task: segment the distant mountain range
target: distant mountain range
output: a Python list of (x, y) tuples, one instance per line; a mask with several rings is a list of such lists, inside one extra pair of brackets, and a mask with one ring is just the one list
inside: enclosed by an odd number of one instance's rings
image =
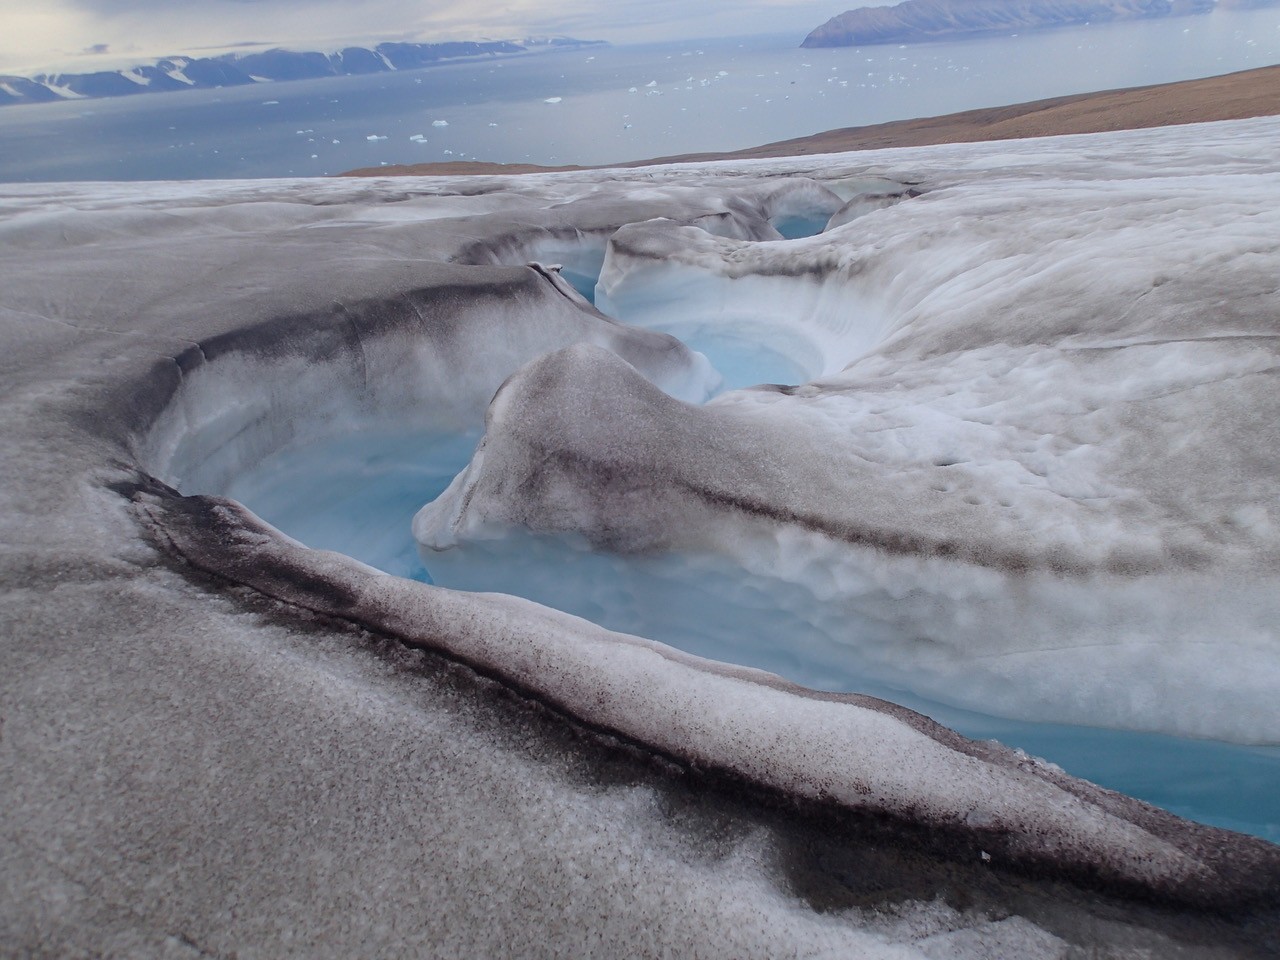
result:
[(568, 38), (555, 38), (544, 40), (455, 42), (430, 43), (386, 42), (371, 48), (349, 47), (331, 53), (294, 51), (278, 48), (252, 53), (230, 53), (212, 57), (175, 56), (122, 70), (81, 73), (40, 74), (32, 77), (0, 76), (0, 106), (74, 99), (112, 97), (198, 88), (238, 86), (271, 81), (294, 80), (418, 69), (450, 59), (520, 54), (550, 49), (602, 45), (604, 41), (585, 41)]
[(857, 46), (890, 43), (915, 43), (1008, 31), (1105, 21), (1158, 18), (1210, 12), (1218, 7), (1249, 8), (1275, 5), (1279, 0), (907, 0), (894, 6), (853, 9), (839, 15), (811, 32), (802, 43), (803, 47)]

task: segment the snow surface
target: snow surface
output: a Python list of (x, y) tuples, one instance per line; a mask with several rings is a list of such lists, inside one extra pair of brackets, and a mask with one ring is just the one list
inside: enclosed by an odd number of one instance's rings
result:
[[(1280, 258), (1278, 120), (1100, 137), (523, 178), (3, 186), (0, 190), (0, 528), (2, 532), (0, 927), (23, 954), (863, 956), (1221, 955), (1269, 941), (1280, 868), (1275, 846), (1184, 822), (878, 701), (801, 690), (761, 672), (715, 664), (511, 597), (457, 593), (403, 580), (278, 535), (231, 501), (174, 494), (218, 493), (259, 457), (309, 439), (363, 429), (487, 431), (472, 466), (417, 524), (422, 540), (441, 547), (528, 530), (574, 532), (610, 549), (703, 549), (892, 628), (870, 657), (1017, 713), (1036, 696), (1051, 713), (1089, 708), (1103, 722), (1275, 742), (1275, 317)], [(676, 307), (668, 281), (695, 292), (678, 300), (704, 326), (749, 321), (814, 367), (807, 385), (729, 392), (699, 407), (713, 379), (703, 359), (655, 330)], [(818, 236), (783, 241), (780, 223), (835, 213), (887, 180), (903, 195)], [(596, 298), (641, 326), (619, 326), (552, 267), (556, 247), (602, 267)], [(913, 826), (929, 832), (947, 865), (898, 849)], [(1245, 920), (1199, 918), (1204, 904), (1245, 910)], [(1171, 913), (1112, 896), (1126, 892), (1179, 906)]]

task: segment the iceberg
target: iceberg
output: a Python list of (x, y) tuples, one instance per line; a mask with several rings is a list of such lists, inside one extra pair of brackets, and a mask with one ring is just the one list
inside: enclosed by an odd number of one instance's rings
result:
[[(256, 463), (315, 441), (380, 431), (481, 438), (468, 462), (411, 528), (426, 557), (512, 549), (554, 535), (597, 559), (704, 556), (779, 597), (881, 681), (987, 711), (1191, 735), (1267, 749), (1278, 742), (1276, 277), (1280, 272), (1280, 119), (1098, 136), (544, 176), (0, 185), (0, 477), (0, 651), (3, 928), (18, 952), (504, 955), (513, 944), (560, 955), (866, 956), (1266, 955), (1278, 926), (1280, 846), (1184, 819), (871, 695), (803, 686), (741, 663), (713, 660), (501, 592), (467, 592), (409, 580), (288, 536), (227, 495)], [(787, 360), (791, 380), (722, 391), (714, 361), (670, 332), (757, 341)]]

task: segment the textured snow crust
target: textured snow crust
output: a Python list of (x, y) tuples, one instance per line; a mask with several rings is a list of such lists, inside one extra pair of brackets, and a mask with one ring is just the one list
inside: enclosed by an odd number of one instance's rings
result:
[[(1138, 590), (1135, 606), (1181, 605), (1168, 624), (1190, 636), (1187, 587), (1217, 575), (1247, 623), (1261, 623), (1274, 573), (1269, 403), (1263, 319), (1275, 316), (1273, 120), (1117, 137), (520, 179), (12, 186), (0, 190), (0, 367), (0, 628), (0, 928), (15, 955), (998, 957), (1255, 955), (1273, 930), (1280, 857), (1267, 843), (1187, 823), (993, 745), (971, 743), (917, 715), (865, 697), (813, 694), (756, 671), (711, 663), (510, 597), (466, 595), (386, 576), (347, 558), (301, 547), (215, 494), (245, 464), (288, 444), (373, 423), (488, 428), (477, 459), (418, 529), (441, 547), (514, 529), (574, 532), (616, 549), (706, 549), (872, 613), (888, 606), (911, 625), (956, 621), (955, 675), (975, 684), (973, 637), (1006, 652), (1010, 633), (965, 620), (1001, 603), (1011, 583), (1029, 624), (1040, 595), (1074, 626), (1086, 583)], [(742, 310), (817, 367), (808, 386), (732, 392), (697, 408), (712, 379), (702, 359), (655, 332), (618, 327), (555, 274), (552, 254), (602, 250), (601, 293), (647, 326), (662, 326), (633, 273), (654, 268), (646, 244), (698, 285), (699, 324)], [(1165, 220), (1095, 259), (1052, 297), (1002, 244), (1020, 197), (1048, 183), (1044, 242), (1082, 217), (1087, 181)], [(1177, 675), (1183, 706), (1215, 731), (1201, 702), (1242, 655), (1241, 739), (1268, 737), (1274, 709), (1257, 707), (1270, 673), (1233, 631), (1220, 631), (1213, 662), (1185, 644), (1203, 676)], [(888, 180), (904, 195), (818, 237), (783, 241), (781, 227), (840, 209)], [(1138, 301), (1141, 244), (1174, 243), (1198, 255)], [(928, 490), (957, 467), (957, 491), (1013, 496), (1019, 518)], [(874, 840), (916, 830), (950, 859), (939, 869)], [(1085, 399), (1097, 431), (1073, 460), (1058, 438)], [(1176, 436), (1187, 452), (1163, 485), (1141, 461)], [(1212, 337), (1184, 317), (1213, 279)], [(1213, 538), (1204, 529), (1228, 508), (1239, 522)], [(507, 486), (528, 472), (540, 444), (539, 483)], [(1249, 924), (1197, 912), (1243, 910)], [(1228, 241), (1195, 225), (1214, 216)], [(1087, 696), (1088, 669), (1068, 674)], [(1103, 890), (1079, 896), (1063, 880)]]

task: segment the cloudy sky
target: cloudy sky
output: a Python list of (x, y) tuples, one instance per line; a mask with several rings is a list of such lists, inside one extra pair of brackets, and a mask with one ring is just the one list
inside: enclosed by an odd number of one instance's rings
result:
[(801, 36), (831, 16), (853, 6), (878, 5), (888, 0), (553, 0), (321, 0), (0, 0), (0, 70), (23, 73), (46, 69), (87, 69), (125, 65), (157, 55), (186, 53), (252, 43), (326, 47), (340, 42), (391, 39), (471, 39), (563, 34), (618, 43), (769, 32), (791, 32)]

